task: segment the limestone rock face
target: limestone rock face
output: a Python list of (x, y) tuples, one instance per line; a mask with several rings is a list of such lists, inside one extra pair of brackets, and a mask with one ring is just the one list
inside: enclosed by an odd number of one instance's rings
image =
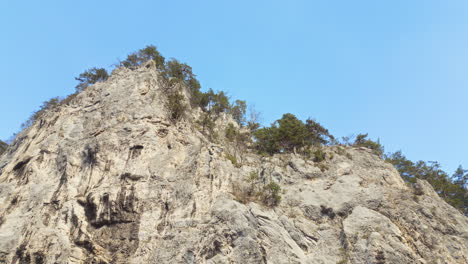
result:
[(0, 155), (7, 149), (8, 145), (4, 142), (0, 140)]
[[(170, 122), (165, 104), (167, 89), (161, 83), (156, 69), (150, 64), (135, 70), (117, 69), (108, 81), (89, 87), (69, 103), (48, 112), (31, 127), (22, 132), (0, 158), (0, 263), (225, 263), (468, 263), (468, 222), (466, 217), (440, 199), (425, 181), (418, 182), (416, 190), (406, 185), (393, 167), (372, 154), (367, 149), (338, 146), (326, 147), (327, 160), (317, 163), (298, 155), (283, 154), (272, 157), (261, 157), (249, 152), (237, 153), (239, 164), (234, 164), (226, 156), (233, 148), (220, 139), (215, 144), (204, 135), (194, 121), (198, 118), (196, 110), (190, 111), (184, 119), (176, 123)], [(271, 181), (281, 185), (281, 202), (276, 206), (266, 206), (256, 194), (248, 191), (255, 183), (258, 192)], [(223, 137), (222, 124), (228, 124), (229, 116), (219, 118), (219, 138)]]

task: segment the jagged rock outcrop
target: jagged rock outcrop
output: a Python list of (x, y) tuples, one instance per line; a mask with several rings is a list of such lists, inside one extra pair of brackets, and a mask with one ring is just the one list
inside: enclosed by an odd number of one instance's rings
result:
[(0, 155), (4, 153), (2, 152), (5, 152), (8, 146), (6, 143), (0, 140)]
[[(393, 167), (365, 149), (340, 146), (326, 147), (327, 159), (319, 163), (294, 154), (283, 154), (272, 157), (262, 157), (247, 152), (242, 155), (242, 166), (234, 166), (226, 156), (230, 146), (212, 143), (193, 122), (197, 117), (197, 111), (191, 111), (186, 118), (174, 124), (169, 121), (165, 101), (166, 88), (162, 85), (152, 63), (133, 71), (125, 68), (116, 70), (108, 81), (89, 87), (70, 102), (46, 113), (31, 127), (20, 133), (4, 155), (0, 156), (0, 263), (272, 263), (468, 263), (468, 222), (466, 217), (440, 199), (426, 182), (420, 180), (415, 188), (406, 185)], [(258, 190), (270, 182), (277, 182), (281, 187), (282, 201), (275, 207), (266, 206), (247, 191), (254, 184), (259, 185)], [(219, 129), (230, 117), (221, 117)], [(255, 183), (250, 178), (252, 174), (256, 176)]]

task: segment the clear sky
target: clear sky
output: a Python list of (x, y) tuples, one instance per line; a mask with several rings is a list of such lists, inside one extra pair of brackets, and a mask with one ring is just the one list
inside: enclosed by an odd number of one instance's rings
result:
[(262, 124), (269, 124), (288, 111), (302, 119), (315, 118), (339, 138), (367, 131), (372, 139), (379, 138), (388, 151), (402, 150), (409, 159), (439, 161), (450, 174), (460, 164), (468, 166), (468, 1), (397, 0), (387, 1), (337, 1), (333, 0), (241, 1), (204, 0), (190, 1), (24, 1), (0, 0), (0, 139), (8, 139), (43, 101), (55, 96), (64, 96), (73, 92), (76, 84), (74, 77), (89, 67), (109, 67), (131, 52), (150, 44), (155, 44), (164, 56), (177, 58), (192, 66), (204, 88), (228, 91), (232, 98), (244, 99), (262, 113)]

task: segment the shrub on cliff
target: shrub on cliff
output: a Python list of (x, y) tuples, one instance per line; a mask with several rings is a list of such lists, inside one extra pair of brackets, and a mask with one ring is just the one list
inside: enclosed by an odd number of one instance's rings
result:
[(392, 163), (405, 181), (411, 183), (415, 183), (417, 179), (422, 179), (428, 181), (434, 189), (436, 193), (448, 203), (459, 210), (463, 213), (468, 216), (468, 205), (467, 201), (468, 193), (466, 186), (468, 177), (468, 171), (465, 170), (460, 166), (451, 177), (443, 170), (438, 162), (429, 162), (421, 161), (413, 162), (409, 160), (399, 151), (396, 152), (388, 155), (387, 154), (386, 161)]
[(22, 124), (21, 126), (23, 129), (28, 127), (32, 125), (37, 120), (41, 118), (46, 111), (54, 108), (60, 105), (61, 101), (59, 97), (54, 97), (42, 103), (42, 104), (39, 109), (32, 114), (27, 121)]
[(126, 60), (120, 62), (120, 65), (128, 68), (133, 69), (139, 66), (148, 61), (152, 60), (155, 62), (156, 68), (162, 71), (165, 69), (165, 58), (162, 56), (154, 45), (149, 45), (144, 48), (139, 50), (139, 51), (132, 53), (127, 56)]
[(104, 81), (108, 79), (109, 76), (105, 68), (94, 68), (96, 67), (89, 69), (82, 73), (77, 77), (74, 78), (78, 81), (79, 81), (79, 84), (75, 87), (77, 92), (80, 92), (89, 86), (98, 82)]
[(235, 121), (241, 126), (244, 126), (246, 122), (246, 111), (247, 105), (245, 101), (241, 100), (236, 100), (230, 107), (230, 113)]
[(281, 194), (280, 196), (281, 188), (278, 184), (274, 182), (270, 182), (270, 183), (266, 185), (263, 189), (262, 196), (262, 200), (265, 205), (273, 207), (279, 204), (281, 200)]
[(326, 129), (318, 123), (310, 119), (305, 124), (294, 115), (289, 113), (283, 115), (282, 118), (276, 121), (269, 127), (259, 129), (254, 132), (254, 136), (256, 141), (255, 145), (258, 151), (270, 154), (285, 152), (294, 152), (302, 149), (304, 150), (312, 145), (319, 145), (328, 143), (327, 137), (329, 138), (333, 138)]
[(166, 106), (168, 110), (170, 115), (170, 119), (175, 122), (179, 120), (185, 115), (186, 107), (185, 103), (184, 102), (184, 96), (179, 92), (173, 92), (167, 96), (167, 102)]
[(165, 78), (169, 79), (174, 78), (179, 81), (183, 82), (189, 89), (190, 95), (190, 102), (192, 106), (199, 106), (203, 108), (206, 106), (207, 102), (206, 96), (200, 91), (201, 87), (200, 82), (196, 79), (196, 75), (193, 72), (191, 67), (185, 63), (181, 63), (176, 59), (172, 59), (166, 63), (164, 74)]
[(382, 157), (384, 152), (384, 148), (380, 143), (379, 141), (374, 141), (367, 138), (368, 134), (360, 134), (356, 136), (356, 137), (353, 145), (361, 147), (365, 147), (371, 149), (373, 153), (380, 157)]

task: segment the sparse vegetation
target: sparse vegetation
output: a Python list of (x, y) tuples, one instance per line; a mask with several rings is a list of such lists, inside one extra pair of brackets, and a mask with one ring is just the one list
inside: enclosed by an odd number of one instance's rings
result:
[(279, 184), (272, 181), (265, 185), (259, 175), (257, 171), (253, 171), (246, 177), (245, 182), (241, 182), (234, 184), (233, 189), (233, 193), (237, 200), (243, 203), (254, 202), (254, 201), (259, 202), (266, 206), (272, 207), (276, 206), (280, 203), (282, 198), (280, 194), (281, 192), (281, 188)]
[(270, 183), (266, 185), (263, 189), (262, 198), (263, 203), (268, 206), (275, 206), (279, 204), (281, 200), (281, 196), (280, 194), (281, 188), (278, 184), (274, 182), (270, 182)]
[(248, 179), (246, 180), (249, 182), (255, 182), (259, 179), (259, 175), (258, 172), (254, 171), (252, 171), (249, 175)]
[(44, 114), (47, 111), (55, 108), (60, 105), (61, 101), (59, 97), (55, 97), (43, 102), (38, 111), (35, 111), (29, 118), (26, 122), (21, 125), (22, 129), (24, 129), (31, 126), (35, 121), (40, 119)]
[(242, 132), (240, 128), (238, 128), (231, 123), (229, 123), (229, 124), (225, 130), (225, 136), (228, 142), (231, 143), (231, 146), (235, 155), (239, 155), (241, 158), (241, 162), (242, 160), (242, 156), (245, 152), (246, 151), (251, 138), (250, 134), (246, 131)]
[(361, 147), (365, 147), (371, 149), (374, 154), (380, 157), (383, 157), (384, 151), (384, 147), (381, 145), (379, 140), (375, 141), (368, 139), (368, 134), (360, 134), (356, 136), (354, 143), (355, 146)]
[(76, 88), (76, 92), (80, 92), (82, 91), (91, 85), (96, 83), (99, 82), (105, 81), (107, 80), (109, 76), (105, 68), (94, 68), (96, 67), (89, 69), (79, 75), (79, 76), (75, 78), (80, 83), (74, 88)]
[(170, 119), (175, 122), (181, 119), (184, 115), (186, 110), (186, 106), (184, 102), (184, 96), (179, 92), (175, 92), (170, 94), (169, 94), (167, 98), (167, 102), (166, 106), (170, 114)]
[(236, 167), (240, 167), (240, 165), (237, 160), (237, 159), (234, 155), (227, 153), (225, 155), (228, 160), (231, 161), (232, 164)]
[(230, 109), (230, 113), (235, 121), (237, 122), (239, 126), (244, 126), (246, 122), (246, 113), (247, 105), (245, 101), (241, 100), (236, 100), (233, 105), (231, 105)]
[(324, 151), (320, 148), (316, 150), (313, 153), (314, 158), (314, 162), (321, 162), (325, 160), (326, 159), (326, 155)]
[(323, 163), (318, 163), (317, 167), (322, 171), (320, 172), (324, 172), (330, 168), (325, 164)]
[(132, 69), (134, 69), (138, 67), (144, 63), (150, 60), (152, 60), (155, 62), (156, 68), (162, 71), (165, 70), (165, 58), (162, 56), (154, 45), (149, 45), (142, 49), (141, 49), (137, 52), (132, 53), (127, 56), (126, 60), (120, 62), (120, 66), (126, 67)]
[(275, 122), (269, 127), (262, 128), (255, 131), (254, 136), (256, 140), (256, 148), (261, 153), (268, 153), (268, 154), (297, 152), (306, 153), (308, 148), (313, 145), (318, 146), (330, 142), (325, 138), (333, 138), (325, 128), (324, 128), (318, 123), (310, 119), (309, 118), (305, 124), (295, 116), (289, 113), (283, 115), (283, 117)]
[(209, 113), (202, 113), (202, 115), (198, 121), (198, 123), (201, 127), (202, 128), (202, 132), (207, 132), (212, 133), (214, 129), (215, 125), (214, 121), (213, 120), (210, 116)]
[(386, 160), (395, 166), (404, 180), (407, 182), (414, 184), (418, 178), (428, 181), (439, 195), (442, 198), (448, 203), (459, 210), (468, 217), (468, 201), (467, 199), (468, 195), (467, 188), (468, 170), (465, 170), (460, 166), (451, 177), (445, 172), (441, 168), (440, 164), (437, 162), (429, 162), (419, 161), (415, 163), (409, 160), (400, 151), (387, 155)]

